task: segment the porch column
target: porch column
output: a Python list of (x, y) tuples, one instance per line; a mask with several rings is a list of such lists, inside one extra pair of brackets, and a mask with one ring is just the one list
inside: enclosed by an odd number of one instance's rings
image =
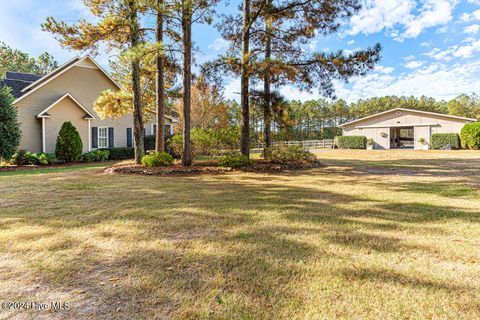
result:
[(44, 117), (42, 117), (42, 152), (45, 153), (46, 153), (46, 118)]
[(87, 119), (88, 123), (88, 150), (90, 153), (91, 149), (91, 142), (92, 144), (91, 137), (91, 119)]

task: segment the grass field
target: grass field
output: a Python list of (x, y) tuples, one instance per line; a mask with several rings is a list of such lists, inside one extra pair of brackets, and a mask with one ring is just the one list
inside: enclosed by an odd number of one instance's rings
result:
[(0, 174), (0, 301), (69, 302), (72, 309), (54, 312), (0, 310), (0, 318), (27, 319), (302, 319), (480, 319), (480, 153), (464, 151), (347, 151), (329, 150), (316, 153), (326, 167), (294, 174), (270, 174), (234, 173), (188, 177), (116, 176), (103, 174), (100, 167), (82, 166), (59, 171)]

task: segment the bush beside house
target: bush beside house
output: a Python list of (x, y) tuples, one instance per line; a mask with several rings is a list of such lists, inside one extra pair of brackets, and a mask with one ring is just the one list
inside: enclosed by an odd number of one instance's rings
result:
[(460, 142), (460, 138), (458, 134), (456, 133), (435, 133), (437, 134), (432, 134), (431, 141), (430, 145), (432, 149), (437, 150), (441, 150), (446, 148), (449, 146), (453, 149), (460, 149), (461, 145)]
[(79, 160), (82, 155), (83, 145), (81, 138), (79, 133), (75, 127), (71, 122), (64, 122), (59, 132), (57, 139), (55, 153), (57, 159), (62, 160), (66, 162), (73, 162)]
[(10, 159), (14, 154), (20, 142), (21, 134), (20, 125), (17, 120), (17, 109), (12, 105), (14, 98), (11, 94), (11, 89), (7, 87), (0, 87), (0, 159)]
[(337, 136), (335, 139), (335, 143), (338, 148), (341, 149), (366, 149), (367, 142), (367, 138), (364, 136)]
[(475, 122), (473, 123), (469, 123), (464, 126), (461, 131), (460, 138), (461, 136), (461, 144), (463, 148), (468, 149), (480, 150), (480, 122)]

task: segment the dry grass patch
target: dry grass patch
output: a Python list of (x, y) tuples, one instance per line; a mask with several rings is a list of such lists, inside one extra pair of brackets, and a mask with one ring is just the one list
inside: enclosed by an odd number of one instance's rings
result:
[(327, 167), (294, 174), (231, 173), (188, 177), (169, 177), (105, 175), (101, 169), (79, 168), (75, 171), (0, 176), (0, 300), (70, 301), (73, 309), (59, 312), (0, 311), (0, 317), (59, 319), (107, 318), (111, 319), (166, 318), (270, 319), (274, 318), (311, 319), (353, 318), (358, 319), (432, 318), (473, 319), (480, 317), (480, 196), (478, 190), (480, 178), (479, 153), (469, 152), (347, 152), (333, 150), (317, 153)]

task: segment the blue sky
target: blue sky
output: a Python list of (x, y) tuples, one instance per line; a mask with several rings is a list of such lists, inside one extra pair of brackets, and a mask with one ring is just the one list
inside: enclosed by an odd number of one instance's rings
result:
[[(352, 51), (380, 42), (384, 48), (381, 61), (377, 68), (365, 77), (353, 79), (347, 84), (340, 82), (336, 83), (337, 96), (350, 102), (375, 96), (394, 95), (432, 96), (438, 99), (450, 99), (461, 93), (480, 93), (480, 0), (364, 0), (364, 8), (356, 15), (337, 33), (326, 38), (317, 37), (306, 50), (331, 50), (344, 49)], [(41, 31), (40, 25), (49, 14), (72, 23), (89, 15), (80, 0), (15, 0), (2, 3), (0, 14), (0, 40), (11, 46), (27, 52), (35, 56), (44, 51), (50, 52), (61, 62), (67, 61), (78, 53), (62, 49), (51, 35)], [(196, 25), (193, 32), (195, 40), (201, 51), (195, 54), (196, 61), (200, 63), (214, 57), (225, 49), (225, 45), (213, 26)], [(316, 92), (302, 92), (293, 87), (285, 87), (280, 90), (289, 98), (303, 100), (321, 98)], [(230, 98), (238, 98), (239, 79), (232, 79), (226, 82), (225, 95)], [(97, 59), (105, 68), (109, 58), (108, 54), (103, 54)], [(231, 10), (221, 4), (218, 9), (223, 12)], [(230, 8), (237, 5), (238, 1), (230, 1)]]

